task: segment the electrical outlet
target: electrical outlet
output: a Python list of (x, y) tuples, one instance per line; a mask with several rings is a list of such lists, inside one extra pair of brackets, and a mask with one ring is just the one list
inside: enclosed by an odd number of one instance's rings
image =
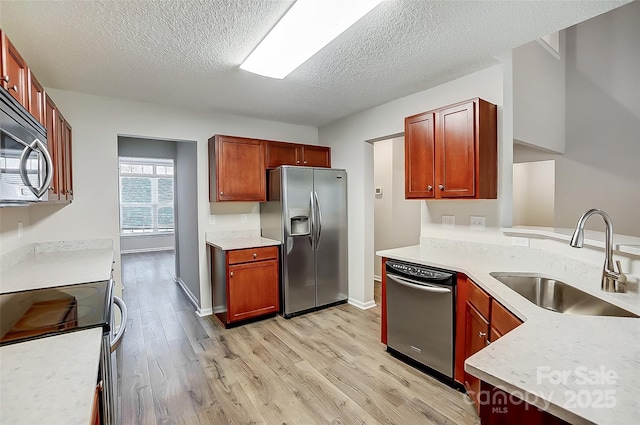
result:
[(442, 215), (441, 218), (441, 223), (443, 228), (454, 228), (455, 224), (455, 216), (451, 215)]
[(216, 216), (214, 215), (210, 215), (209, 218), (209, 224), (213, 224), (212, 225), (216, 224)]
[(517, 246), (525, 247), (529, 247), (530, 241), (530, 239), (529, 238), (519, 237), (512, 237), (512, 245)]
[(484, 230), (485, 228), (485, 217), (483, 216), (472, 216), (474, 215), (470, 216), (470, 229), (473, 230)]
[(247, 219), (248, 220), (247, 214), (241, 214), (240, 219), (241, 223), (247, 223)]

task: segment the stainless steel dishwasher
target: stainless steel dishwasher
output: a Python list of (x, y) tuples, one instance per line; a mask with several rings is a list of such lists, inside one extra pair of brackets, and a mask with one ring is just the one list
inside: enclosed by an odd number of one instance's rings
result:
[(392, 260), (386, 260), (387, 330), (388, 334), (387, 349), (393, 354), (401, 354), (437, 373), (433, 375), (440, 379), (445, 378), (453, 380), (454, 364), (454, 333), (456, 286), (456, 276), (454, 272), (434, 269), (419, 265)]

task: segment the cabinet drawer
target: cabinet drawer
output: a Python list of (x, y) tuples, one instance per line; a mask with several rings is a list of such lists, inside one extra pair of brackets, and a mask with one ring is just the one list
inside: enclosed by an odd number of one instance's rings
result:
[(228, 264), (234, 264), (243, 263), (255, 261), (260, 261), (269, 259), (273, 259), (277, 258), (278, 248), (277, 246), (271, 246), (267, 247), (252, 248), (239, 250), (233, 250), (228, 252)]
[(500, 335), (504, 335), (518, 326), (522, 323), (518, 318), (511, 313), (504, 307), (501, 304), (494, 300), (492, 300), (491, 315), (491, 325)]
[(484, 317), (484, 318), (489, 319), (490, 315), (490, 307), (491, 297), (470, 280), (468, 280), (469, 284), (467, 294), (468, 292), (468, 302), (476, 308)]

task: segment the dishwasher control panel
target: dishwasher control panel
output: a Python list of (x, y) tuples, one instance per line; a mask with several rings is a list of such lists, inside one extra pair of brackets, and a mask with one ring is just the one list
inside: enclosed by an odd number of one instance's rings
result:
[(436, 280), (438, 281), (451, 279), (456, 273), (442, 271), (415, 264), (401, 262), (394, 260), (387, 260), (386, 265), (387, 271), (399, 273), (404, 275), (426, 280)]

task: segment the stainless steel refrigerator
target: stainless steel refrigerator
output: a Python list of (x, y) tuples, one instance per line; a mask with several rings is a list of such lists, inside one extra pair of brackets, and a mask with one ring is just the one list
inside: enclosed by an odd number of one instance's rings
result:
[(268, 203), (261, 203), (261, 236), (281, 241), (281, 291), (283, 316), (287, 318), (300, 313), (344, 302), (348, 299), (347, 240), (347, 175), (345, 170), (288, 166), (282, 166), (270, 171)]

